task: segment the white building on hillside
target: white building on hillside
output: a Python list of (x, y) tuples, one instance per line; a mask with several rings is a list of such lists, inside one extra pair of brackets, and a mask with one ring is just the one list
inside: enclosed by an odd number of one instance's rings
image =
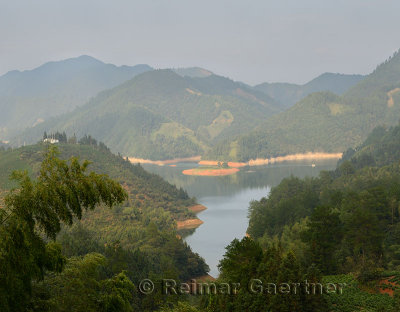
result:
[(57, 139), (51, 138), (47, 138), (43, 140), (44, 143), (48, 143), (53, 144), (59, 143), (59, 140)]

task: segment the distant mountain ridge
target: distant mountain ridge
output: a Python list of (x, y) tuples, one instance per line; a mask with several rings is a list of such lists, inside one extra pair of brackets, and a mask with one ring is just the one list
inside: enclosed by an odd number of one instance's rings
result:
[(233, 140), (227, 140), (218, 144), (206, 154), (204, 158), (223, 160), (237, 160), (246, 161), (250, 159), (275, 157), (275, 156), (308, 152), (344, 152), (347, 148), (359, 145), (376, 126), (383, 125), (396, 125), (400, 115), (400, 52), (396, 53), (382, 64), (378, 66), (376, 70), (341, 96), (328, 92), (312, 93), (287, 110), (272, 117), (252, 132), (239, 136)]
[(281, 103), (283, 107), (288, 108), (290, 107), (311, 93), (318, 92), (329, 91), (339, 95), (344, 93), (360, 81), (366, 77), (362, 75), (351, 75), (335, 73), (325, 73), (302, 85), (287, 83), (264, 83), (254, 86), (255, 89), (265, 93), (277, 101)]
[(188, 157), (202, 154), (217, 142), (251, 130), (255, 125), (259, 125), (268, 117), (280, 111), (279, 106), (268, 96), (245, 85), (220, 76), (210, 75), (202, 78), (177, 75), (173, 70), (156, 70), (146, 72), (114, 88), (101, 92), (86, 104), (69, 113), (27, 129), (17, 140), (18, 144), (34, 142), (41, 138), (44, 132), (66, 131), (70, 135), (75, 134), (79, 136), (90, 134), (124, 155), (155, 160)]
[(189, 67), (187, 68), (172, 68), (173, 71), (179, 75), (183, 77), (200, 78), (201, 78), (207, 77), (212, 75), (214, 74), (210, 71), (209, 70), (198, 67)]
[(49, 62), (35, 69), (22, 71), (11, 71), (0, 77), (0, 109), (2, 113), (0, 117), (0, 139), (4, 138), (8, 130), (25, 128), (44, 121), (51, 117), (70, 111), (76, 107), (85, 103), (99, 92), (117, 85), (142, 73), (153, 69), (147, 65), (125, 66), (118, 67), (111, 64), (106, 64), (92, 57), (84, 55), (79, 57), (55, 62)]
[[(368, 76), (325, 73), (302, 86), (290, 84), (265, 84), (254, 87), (219, 76), (206, 69), (196, 67), (172, 69), (153, 70), (147, 65), (117, 67), (86, 56), (59, 62), (48, 63), (35, 70), (22, 73), (12, 72), (0, 77), (0, 109), (3, 104), (2, 99), (7, 98), (8, 105), (0, 119), (0, 140), (10, 140), (13, 147), (36, 142), (47, 132), (65, 131), (69, 136), (90, 134), (107, 144), (114, 151), (126, 156), (156, 160), (161, 160), (201, 155), (207, 159), (246, 161), (250, 159), (272, 157), (294, 153), (315, 152), (341, 152), (349, 147), (359, 144), (374, 127), (383, 124), (392, 125), (396, 123), (399, 116), (400, 76), (399, 56), (397, 52)], [(102, 89), (85, 104), (61, 115), (63, 109), (78, 101), (67, 97), (62, 98), (63, 93), (58, 91), (58, 87), (70, 94), (72, 90), (93, 90), (101, 85)], [(61, 103), (41, 101), (39, 105), (32, 105), (32, 98), (41, 97), (41, 86), (46, 86), (44, 93), (61, 95)], [(46, 73), (48, 83), (36, 81), (19, 93), (18, 88), (26, 85), (31, 72)], [(3, 135), (9, 130), (7, 122), (15, 125), (28, 126), (26, 130), (15, 135)], [(18, 105), (11, 105), (8, 95), (18, 93), (31, 99), (30, 106), (18, 97)], [(307, 95), (287, 110), (286, 104), (303, 96)], [(113, 87), (104, 88), (104, 79), (108, 85), (124, 80)], [(35, 118), (44, 112), (48, 118)], [(6, 116), (16, 116), (14, 121)], [(84, 81), (76, 87), (77, 81)], [(74, 83), (69, 84), (69, 76)], [(59, 73), (68, 71), (69, 75)], [(329, 91), (313, 92), (325, 89)]]

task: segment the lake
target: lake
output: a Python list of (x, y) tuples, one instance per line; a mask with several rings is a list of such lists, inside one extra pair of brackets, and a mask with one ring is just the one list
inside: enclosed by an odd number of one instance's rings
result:
[(219, 275), (217, 266), (225, 251), (225, 247), (235, 238), (240, 239), (244, 237), (248, 224), (247, 214), (250, 200), (258, 200), (269, 195), (270, 188), (279, 184), (281, 180), (292, 175), (299, 177), (311, 176), (316, 177), (321, 170), (333, 170), (336, 166), (337, 160), (324, 160), (322, 161), (314, 161), (316, 167), (312, 166), (313, 161), (303, 161), (282, 163), (263, 166), (248, 167), (233, 175), (221, 177), (187, 176), (182, 174), (182, 170), (193, 168), (198, 164), (190, 163), (177, 163), (176, 167), (151, 165), (142, 165), (147, 170), (159, 174), (169, 182), (186, 190), (191, 197), (196, 197), (198, 203), (207, 207), (208, 209), (198, 214), (198, 217), (205, 222), (184, 240), (190, 245), (193, 251), (199, 253), (206, 261), (210, 268), (210, 275), (215, 277)]

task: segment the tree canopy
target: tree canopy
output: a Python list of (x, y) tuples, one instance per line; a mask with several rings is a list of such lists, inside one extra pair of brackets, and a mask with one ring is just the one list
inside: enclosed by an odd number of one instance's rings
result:
[(71, 225), (75, 218), (81, 218), (84, 210), (93, 209), (99, 204), (103, 203), (110, 207), (124, 201), (127, 196), (122, 187), (116, 182), (103, 175), (87, 171), (89, 162), (80, 163), (78, 159), (73, 157), (68, 161), (58, 159), (56, 148), (49, 148), (42, 163), (39, 174), (36, 179), (32, 179), (26, 171), (15, 171), (12, 175), (12, 179), (19, 185), (5, 196), (5, 206), (0, 212), (0, 307), (2, 311), (24, 311), (31, 295), (31, 281), (43, 279), (45, 270), (61, 272), (65, 263), (65, 259), (61, 253), (61, 247), (53, 242), (63, 223)]

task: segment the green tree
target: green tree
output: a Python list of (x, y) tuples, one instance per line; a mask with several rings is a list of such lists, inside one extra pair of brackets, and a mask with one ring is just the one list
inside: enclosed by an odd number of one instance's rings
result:
[(61, 248), (53, 243), (46, 243), (47, 239), (54, 241), (62, 223), (72, 225), (74, 218), (80, 219), (84, 210), (93, 209), (99, 204), (103, 203), (110, 207), (126, 199), (126, 194), (122, 187), (116, 182), (103, 175), (88, 171), (89, 162), (85, 161), (81, 164), (76, 157), (67, 161), (59, 159), (55, 148), (50, 148), (45, 154), (37, 179), (33, 180), (26, 172), (14, 172), (10, 177), (18, 183), (18, 188), (11, 191), (5, 198), (5, 206), (0, 212), (0, 311), (24, 311), (31, 297), (31, 289), (32, 281), (42, 279), (46, 270), (61, 272), (66, 261), (61, 253)]
[(338, 212), (333, 211), (329, 206), (317, 206), (314, 210), (310, 217), (308, 224), (308, 228), (302, 234), (303, 241), (307, 242), (308, 248), (308, 258), (310, 262), (314, 264), (324, 273), (332, 274), (336, 269), (337, 262), (334, 255), (342, 239), (342, 227)]
[(163, 308), (158, 312), (198, 312), (200, 311), (188, 303), (184, 302), (178, 302), (178, 304), (172, 308)]
[(382, 265), (383, 255), (383, 242), (385, 235), (385, 223), (388, 223), (390, 219), (389, 208), (385, 207), (384, 196), (374, 188), (357, 194), (351, 193), (346, 197), (344, 208), (343, 216), (345, 227), (344, 243), (347, 245), (355, 263), (357, 270), (361, 269), (361, 271), (372, 270)]
[(249, 279), (253, 276), (257, 276), (257, 270), (263, 256), (263, 252), (259, 244), (250, 238), (245, 237), (240, 241), (237, 239), (233, 240), (226, 248), (226, 252), (218, 267), (221, 273), (220, 276), (223, 280), (231, 281), (236, 283), (241, 281), (241, 284), (246, 285)]
[(279, 243), (270, 245), (263, 251), (257, 242), (245, 237), (242, 241), (235, 240), (227, 247), (227, 251), (220, 263), (221, 281), (229, 281), (241, 284), (237, 292), (229, 294), (210, 295), (202, 301), (202, 306), (208, 311), (294, 311), (298, 312), (313, 311), (327, 311), (326, 303), (321, 294), (308, 294), (304, 288), (304, 280), (317, 283), (321, 279), (314, 267), (304, 268), (291, 250), (284, 253)]
[[(73, 257), (69, 259), (64, 270), (61, 274), (47, 274), (44, 280), (34, 284), (35, 295), (30, 308), (33, 311), (38, 311), (65, 312), (69, 311), (82, 312), (110, 312), (115, 311), (128, 312), (132, 311), (134, 304), (133, 292), (135, 288), (133, 284), (126, 275), (122, 272), (110, 278), (102, 278), (102, 268), (106, 263), (106, 259), (103, 255), (95, 253), (90, 253), (82, 257)], [(41, 292), (47, 295), (41, 297), (36, 294)]]

